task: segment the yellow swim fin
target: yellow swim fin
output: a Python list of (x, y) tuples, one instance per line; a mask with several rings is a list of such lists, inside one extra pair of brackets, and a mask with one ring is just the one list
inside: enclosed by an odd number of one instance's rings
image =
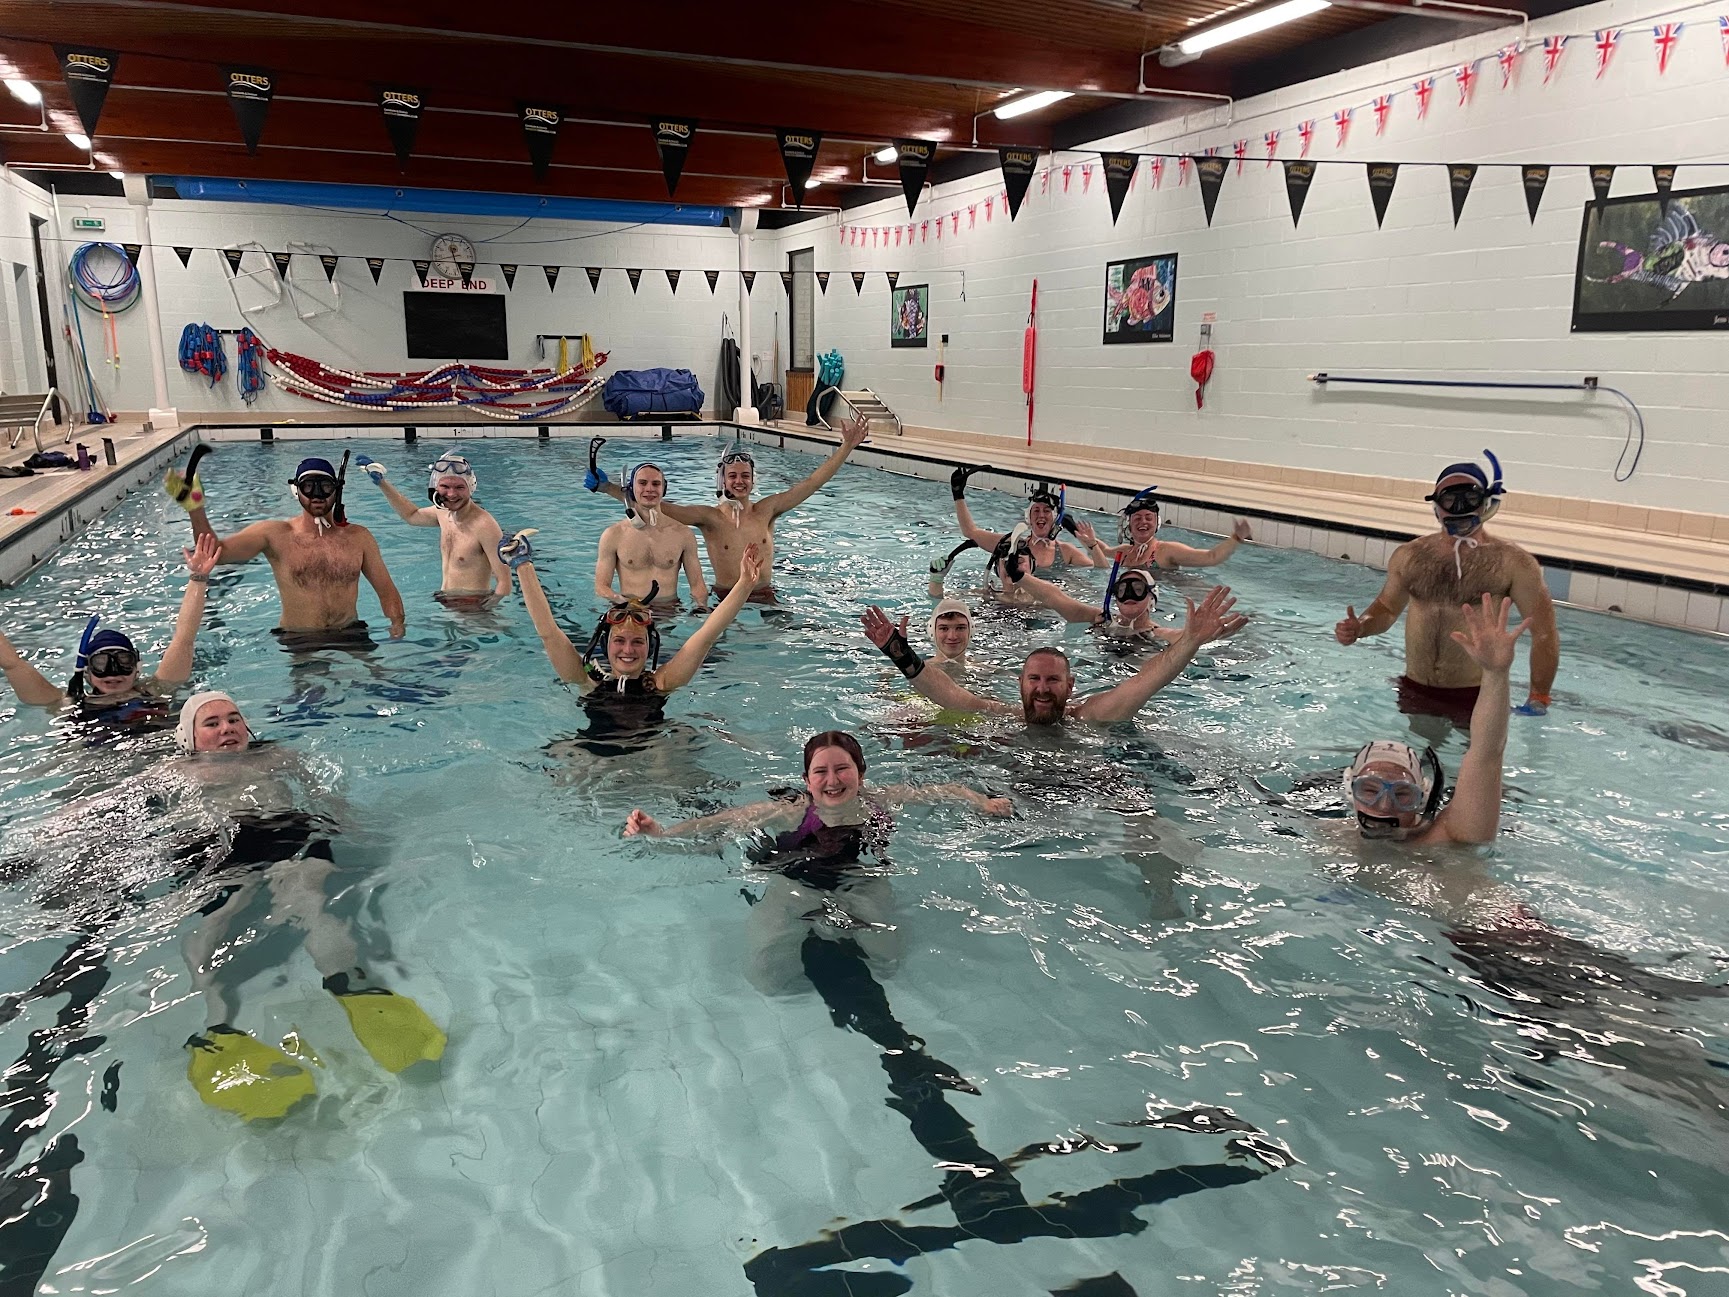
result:
[(447, 1042), (446, 1035), (411, 998), (380, 988), (348, 989), (347, 974), (338, 974), (325, 980), (326, 989), (331, 990), (348, 1017), (355, 1036), (372, 1057), (389, 1072), (398, 1073), (418, 1062), (436, 1060), (441, 1057)]
[(303, 1099), (315, 1094), (315, 1083), (308, 1070), (277, 1048), (226, 1025), (216, 1025), (186, 1041), (189, 1052), (188, 1078), (205, 1103), (248, 1120), (281, 1117)]

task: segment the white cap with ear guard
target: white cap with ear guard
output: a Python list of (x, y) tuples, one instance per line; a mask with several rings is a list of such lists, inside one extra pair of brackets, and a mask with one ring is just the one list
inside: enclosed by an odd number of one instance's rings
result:
[[(934, 644), (936, 640), (937, 620), (948, 615), (959, 615), (965, 617), (970, 629), (973, 619), (970, 608), (961, 600), (951, 597), (946, 597), (937, 603), (933, 609), (927, 629)], [(952, 660), (946, 658), (939, 647), (936, 651), (937, 660)]]
[(193, 694), (181, 708), (175, 733), (177, 746), (181, 752), (190, 754), (195, 751), (195, 730), (197, 717), (202, 707), (213, 702), (224, 702), (238, 710), (238, 705), (231, 696), (221, 691), (206, 691)]

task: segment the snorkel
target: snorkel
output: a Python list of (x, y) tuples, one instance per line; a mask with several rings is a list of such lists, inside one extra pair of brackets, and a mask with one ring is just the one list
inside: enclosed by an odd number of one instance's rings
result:
[(1115, 585), (1121, 566), (1122, 558), (1119, 554), (1114, 560), (1107, 580), (1105, 593), (1102, 607), (1102, 612), (1107, 621), (1111, 616), (1112, 604)]
[[(81, 702), (91, 690), (90, 686), (97, 677), (89, 671), (91, 659), (104, 649), (122, 650), (131, 654), (134, 662), (132, 671), (122, 674), (134, 674), (138, 669), (138, 655), (133, 642), (122, 633), (115, 631), (98, 631), (102, 619), (99, 614), (90, 616), (81, 635), (75, 658), (74, 673), (67, 683), (67, 695), (76, 702)], [(98, 696), (109, 697), (98, 687), (95, 691)]]
[[(1020, 581), (1024, 575), (1036, 571), (1036, 562), (1033, 557), (1028, 539), (1031, 532), (1030, 525), (1023, 521), (1017, 524), (1001, 538), (991, 552), (988, 562), (985, 584), (988, 588), (993, 575), (1001, 575), (1007, 578), (1005, 585)], [(1010, 570), (1012, 559), (1023, 566), (1023, 571), (1017, 574)]]
[[(646, 467), (662, 473), (663, 483), (665, 479), (664, 471), (657, 466), (645, 461), (632, 466), (627, 472), (623, 487), (624, 502), (626, 506), (627, 519), (637, 528), (646, 528), (658, 522), (658, 509), (652, 507), (645, 509), (638, 505), (635, 488), (637, 475)], [(663, 484), (662, 499), (666, 490)]]
[(196, 476), (198, 467), (203, 457), (210, 453), (212, 448), (204, 444), (199, 444), (191, 452), (183, 475), (177, 475), (170, 471), (168, 486), (171, 497), (177, 505), (189, 511), (202, 507), (204, 498), (202, 487)]
[[(1365, 744), (1342, 773), (1341, 788), (1348, 806), (1355, 810), (1360, 833), (1364, 838), (1402, 841), (1423, 831), (1433, 822), (1445, 793), (1445, 773), (1432, 747), (1426, 748), (1420, 757), (1410, 745), (1395, 741), (1381, 740)], [(1396, 797), (1388, 808), (1396, 813), (1389, 815), (1365, 811), (1359, 806), (1356, 785), (1366, 777), (1373, 779), (1366, 769), (1372, 764), (1390, 764), (1406, 772), (1421, 788), (1421, 802), (1400, 808)], [(1416, 819), (1409, 825), (1401, 824), (1402, 817), (1416, 813)], [(1383, 794), (1372, 805), (1381, 809)]]
[(744, 502), (730, 496), (725, 484), (725, 475), (728, 464), (743, 463), (750, 466), (754, 478), (755, 461), (753, 456), (745, 449), (740, 437), (719, 459), (716, 469), (716, 493), (717, 499), (739, 510), (743, 510)]
[(337, 527), (346, 527), (348, 523), (343, 496), (346, 472), (350, 459), (351, 452), (345, 449), (335, 477), (336, 487), (332, 508), (332, 516)]
[(463, 479), (468, 485), (470, 502), (478, 484), (477, 474), (464, 455), (448, 455), (441, 457), (429, 467), (428, 488), (428, 499), (435, 507), (448, 510), (450, 506), (445, 496), (439, 490), (439, 484), (444, 478), (453, 477)]

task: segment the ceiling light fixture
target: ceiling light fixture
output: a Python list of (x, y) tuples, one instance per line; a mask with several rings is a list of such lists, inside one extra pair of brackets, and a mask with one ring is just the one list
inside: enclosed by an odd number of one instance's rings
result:
[(1190, 61), (1205, 52), (1227, 43), (1248, 37), (1314, 14), (1331, 6), (1330, 0), (1283, 0), (1283, 2), (1252, 11), (1245, 15), (1196, 32), (1160, 50), (1160, 63), (1164, 66), (1174, 66)]
[(88, 153), (92, 148), (92, 143), (88, 136), (77, 132), (66, 132), (63, 137), (75, 147)]
[(994, 115), (1000, 119), (1011, 119), (1044, 108), (1071, 97), (1073, 92), (1048, 90), (1033, 93), (1019, 99), (1009, 101), (994, 108)]
[(43, 101), (41, 91), (27, 80), (8, 78), (5, 82), (6, 87), (15, 99), (29, 106), (40, 106)]
[(876, 152), (873, 156), (874, 160), (886, 164), (898, 161), (898, 150), (896, 146), (891, 144)]

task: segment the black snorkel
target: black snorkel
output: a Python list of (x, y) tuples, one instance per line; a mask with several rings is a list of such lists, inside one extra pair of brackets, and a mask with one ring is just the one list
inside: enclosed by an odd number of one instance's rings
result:
[(332, 518), (337, 527), (346, 527), (348, 523), (343, 497), (346, 469), (349, 463), (351, 451), (345, 449), (336, 476), (336, 489), (331, 510)]
[(203, 457), (212, 452), (212, 447), (201, 443), (191, 451), (183, 476), (182, 484), (173, 494), (174, 502), (184, 507), (194, 492), (197, 469)]

